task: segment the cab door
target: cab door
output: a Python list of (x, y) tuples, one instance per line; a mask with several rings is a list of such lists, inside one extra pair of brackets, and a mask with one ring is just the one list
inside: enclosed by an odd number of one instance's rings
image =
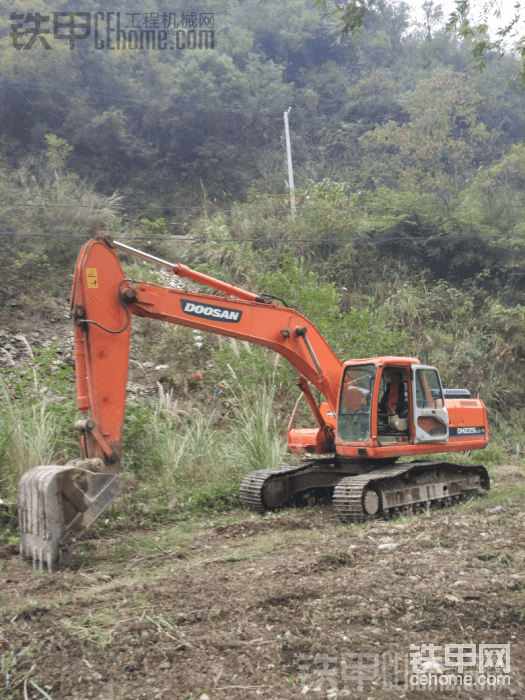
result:
[(448, 442), (449, 434), (449, 419), (448, 412), (445, 406), (443, 391), (438, 371), (435, 367), (412, 364), (411, 367), (413, 420), (415, 427), (414, 444), (429, 443), (439, 443)]

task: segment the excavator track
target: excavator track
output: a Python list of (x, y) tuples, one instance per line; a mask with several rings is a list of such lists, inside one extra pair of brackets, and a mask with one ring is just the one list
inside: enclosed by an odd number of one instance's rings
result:
[[(243, 507), (252, 512), (262, 514), (287, 502), (292, 494), (290, 490), (290, 479), (302, 478), (306, 489), (318, 486), (328, 486), (333, 485), (345, 475), (337, 472), (337, 468), (330, 468), (334, 461), (318, 460), (297, 461), (286, 465), (281, 465), (273, 468), (251, 472), (243, 478), (240, 487), (240, 500)], [(318, 483), (326, 480), (321, 478), (321, 473), (330, 475), (329, 480), (335, 483)]]
[(449, 506), (476, 494), (482, 489), (488, 490), (491, 486), (487, 470), (482, 465), (460, 465), (437, 461), (425, 461), (408, 463), (392, 468), (375, 470), (370, 473), (353, 477), (344, 477), (335, 487), (333, 497), (333, 509), (339, 520), (344, 523), (355, 522), (381, 517), (394, 517), (405, 514), (411, 514), (423, 508), (439, 506)]
[(416, 512), (422, 508), (451, 505), (476, 494), (482, 489), (488, 490), (491, 486), (487, 470), (482, 465), (460, 465), (438, 461), (423, 461), (374, 469), (364, 474), (349, 475), (337, 462), (318, 459), (298, 462), (249, 473), (240, 484), (240, 502), (250, 512), (262, 514), (287, 502), (296, 492), (323, 487), (334, 487), (332, 502), (334, 512), (342, 523), (356, 522), (381, 517), (389, 517)]

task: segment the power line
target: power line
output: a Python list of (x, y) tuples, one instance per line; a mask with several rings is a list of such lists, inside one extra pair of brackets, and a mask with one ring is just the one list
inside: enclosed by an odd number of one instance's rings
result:
[[(459, 242), (471, 239), (485, 240), (502, 237), (497, 234), (458, 236), (451, 235), (443, 236), (431, 236), (415, 238), (409, 236), (384, 238), (302, 238), (237, 238), (233, 239), (188, 237), (182, 236), (175, 239), (168, 236), (150, 236), (127, 234), (124, 239), (133, 240), (162, 241), (166, 243), (222, 243), (226, 244), (250, 242), (266, 243), (272, 242), (285, 244), (302, 243), (314, 243), (322, 245), (328, 243), (355, 243), (375, 245), (387, 242), (404, 242), (415, 243), (432, 241), (440, 242), (453, 240)], [(25, 236), (34, 237), (60, 238), (65, 240), (74, 239), (83, 239), (88, 240), (92, 238), (92, 234), (67, 234), (27, 232), (0, 232), (0, 236), (5, 237)]]
[[(86, 208), (93, 209), (97, 211), (104, 211), (113, 205), (104, 206), (78, 204), (79, 205), (59, 204), (46, 204), (42, 203), (38, 204), (8, 204), (0, 203), (0, 208), (37, 208), (41, 207), (50, 208), (71, 208), (69, 209)], [(126, 205), (124, 209), (199, 209), (203, 207), (203, 205), (180, 206), (160, 204), (153, 204), (142, 205)], [(214, 208), (213, 205), (207, 205), (209, 206)]]
[[(422, 210), (431, 210), (440, 213), (452, 213), (458, 211), (467, 211), (472, 208), (462, 204), (446, 210), (430, 204), (418, 204), (412, 209), (406, 209), (402, 205), (394, 206), (369, 206), (365, 204), (356, 205), (324, 206), (308, 204), (298, 209), (303, 213), (319, 211), (353, 211), (364, 214), (377, 211), (397, 211), (405, 213), (407, 217)], [(137, 209), (154, 211), (158, 210), (200, 210), (207, 208), (215, 212), (222, 211), (227, 212), (236, 206), (259, 210), (272, 211), (278, 209), (285, 209), (289, 206), (287, 202), (277, 203), (272, 206), (266, 205), (256, 205), (247, 203), (235, 204), (228, 207), (220, 207), (211, 203), (195, 205), (180, 206), (154, 202), (149, 204), (141, 205), (116, 205), (124, 210)], [(87, 205), (80, 204), (76, 205), (66, 204), (10, 204), (0, 203), (0, 209), (25, 208), (48, 208), (71, 209), (87, 208), (100, 212), (106, 211), (111, 205), (107, 206)], [(525, 204), (500, 204), (500, 208), (515, 209), (525, 208)], [(473, 210), (486, 209), (494, 210), (494, 205), (486, 204), (478, 204)]]

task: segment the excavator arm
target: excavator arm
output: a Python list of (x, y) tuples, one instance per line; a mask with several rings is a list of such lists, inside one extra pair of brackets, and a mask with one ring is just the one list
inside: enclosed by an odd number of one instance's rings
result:
[[(152, 318), (262, 345), (279, 353), (298, 370), (300, 386), (313, 412), (319, 427), (318, 446), (328, 445), (333, 438), (332, 428), (324, 420), (315, 403), (309, 387), (310, 383), (324, 395), (332, 412), (336, 411), (342, 364), (315, 326), (295, 310), (275, 303), (269, 295), (257, 295), (180, 265), (173, 264), (114, 241), (108, 235), (87, 242), (81, 250), (76, 267), (71, 299), (71, 314), (74, 325), (74, 347), (76, 368), (77, 400), (80, 418), (74, 425), (79, 434), (81, 458), (59, 467), (55, 465), (38, 467), (25, 473), (19, 485), (19, 515), (22, 557), (38, 568), (52, 572), (68, 562), (81, 534), (121, 493), (120, 470), (132, 315)], [(116, 254), (118, 248), (167, 268), (175, 274), (218, 290), (223, 296), (187, 291), (126, 279)]]

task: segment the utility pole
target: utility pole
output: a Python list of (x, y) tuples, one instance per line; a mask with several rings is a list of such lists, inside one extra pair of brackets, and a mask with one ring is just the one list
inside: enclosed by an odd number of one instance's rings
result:
[(292, 215), (292, 220), (295, 221), (295, 215), (296, 211), (295, 204), (294, 187), (293, 172), (291, 150), (289, 130), (288, 115), (291, 110), (291, 106), (284, 114), (285, 133), (286, 141), (287, 154), (290, 195), (290, 200)]

